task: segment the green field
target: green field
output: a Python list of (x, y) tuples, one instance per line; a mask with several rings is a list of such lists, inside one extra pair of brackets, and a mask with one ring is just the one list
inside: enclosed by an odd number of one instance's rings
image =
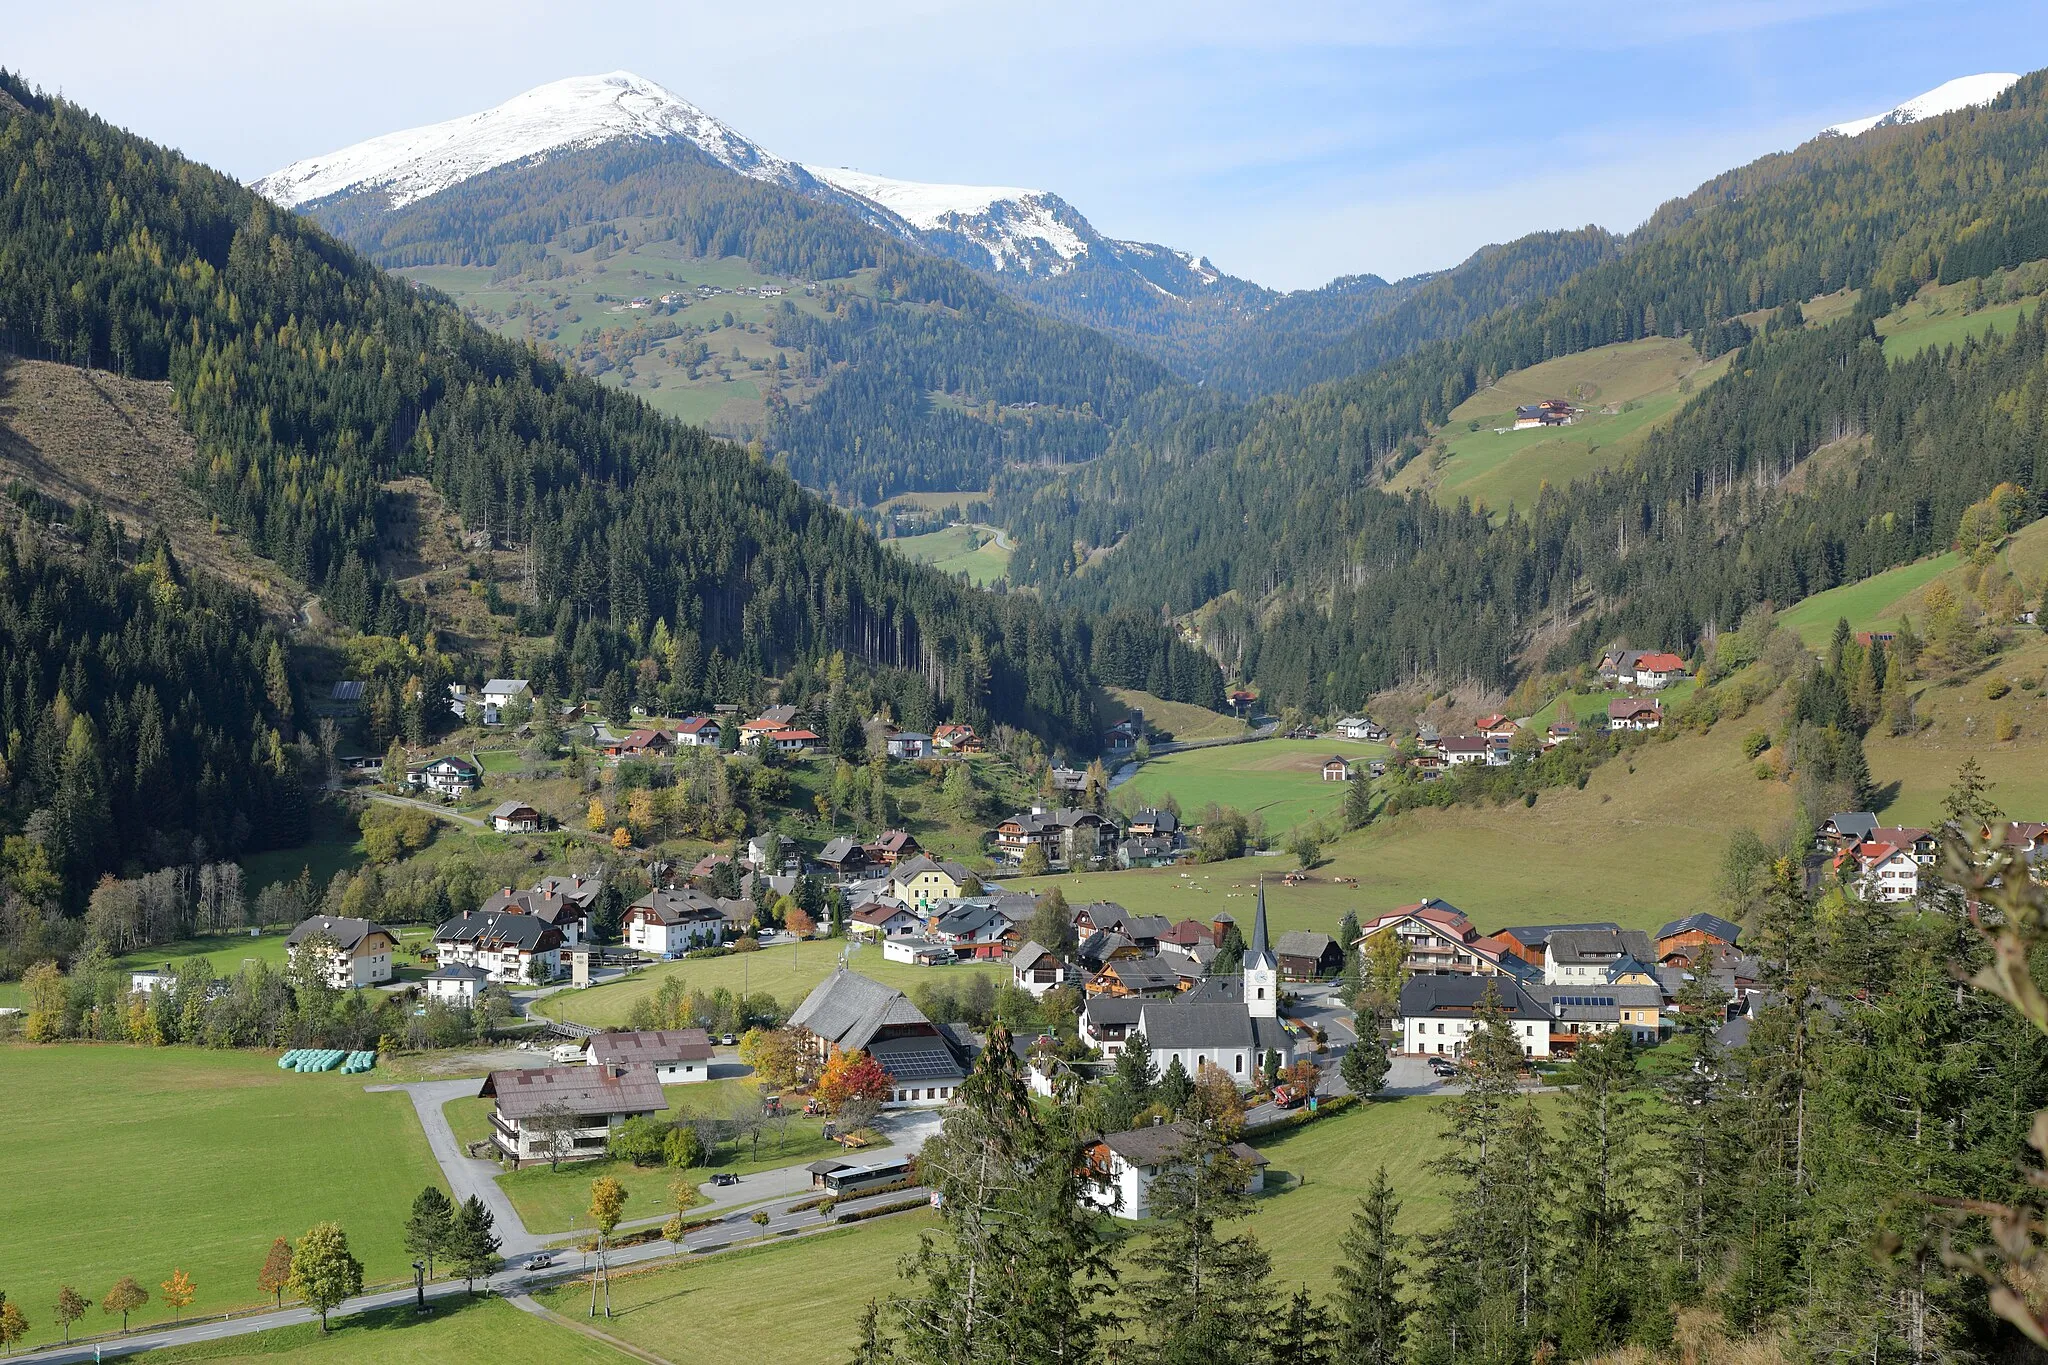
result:
[[(1484, 931), (1518, 923), (1607, 920), (1648, 930), (1695, 909), (1712, 909), (1716, 871), (1729, 834), (1747, 824), (1771, 836), (1793, 812), (1787, 785), (1755, 781), (1739, 741), (1754, 720), (1722, 725), (1706, 736), (1686, 735), (1649, 745), (1630, 758), (1609, 762), (1593, 773), (1586, 788), (1544, 791), (1533, 809), (1516, 804), (1413, 811), (1374, 823), (1325, 847), (1325, 861), (1305, 884), (1285, 887), (1278, 879), (1294, 862), (1281, 856), (1194, 866), (1038, 878), (1037, 885), (1061, 884), (1069, 901), (1113, 900), (1138, 913), (1205, 920), (1221, 909), (1248, 924), (1256, 879), (1265, 876), (1273, 933), (1302, 928), (1332, 933), (1346, 909), (1362, 916), (1433, 895), (1457, 905)], [(1339, 876), (1358, 877), (1357, 888), (1336, 884)]]
[(771, 994), (787, 1010), (792, 1009), (837, 966), (842, 949), (852, 949), (848, 964), (857, 972), (908, 992), (929, 981), (961, 984), (977, 974), (1008, 981), (1008, 969), (999, 963), (920, 967), (884, 960), (878, 948), (852, 944), (845, 940), (819, 940), (702, 960), (684, 960), (652, 966), (622, 982), (556, 994), (542, 1000), (537, 1008), (552, 1017), (603, 1027), (622, 1026), (633, 1003), (652, 996), (666, 979), (679, 978), (686, 989), (710, 993), (723, 986), (734, 993)]
[(971, 583), (987, 587), (1007, 574), (1012, 553), (999, 545), (990, 529), (976, 526), (956, 525), (921, 535), (890, 538), (882, 542), (913, 562), (925, 563), (947, 574), (965, 573)]
[[(9, 1178), (0, 1181), (0, 1282), (32, 1318), (31, 1344), (57, 1337), (47, 1307), (67, 1281), (96, 1302), (121, 1275), (133, 1274), (153, 1296), (134, 1324), (170, 1317), (154, 1303), (158, 1285), (178, 1266), (192, 1276), (199, 1294), (188, 1314), (215, 1313), (259, 1301), (255, 1279), (274, 1236), (296, 1237), (317, 1220), (340, 1221), (372, 1281), (394, 1280), (408, 1273), (400, 1227), (414, 1195), (440, 1178), (406, 1094), (364, 1092), (365, 1077), (280, 1072), (274, 1054), (100, 1045), (0, 1048), (7, 1100), (0, 1107), (0, 1139), (9, 1155)], [(96, 1312), (86, 1328), (103, 1326)]]
[[(1585, 693), (1570, 692), (1553, 699), (1527, 719), (1527, 725), (1539, 731), (1546, 731), (1556, 720), (1560, 702), (1568, 697), (1573, 716), (1582, 727), (1589, 717), (1604, 716), (1609, 703), (1629, 695), (1627, 689), (1604, 689)], [(1673, 708), (1698, 689), (1697, 678), (1686, 678), (1654, 693), (1667, 709)]]
[[(700, 1185), (714, 1173), (747, 1174), (815, 1160), (840, 1149), (822, 1136), (822, 1120), (791, 1115), (779, 1141), (772, 1128), (763, 1130), (759, 1144), (721, 1144), (709, 1163), (682, 1173), (661, 1166), (637, 1168), (628, 1163), (608, 1161), (569, 1163), (554, 1171), (540, 1165), (499, 1176), (499, 1184), (511, 1198), (528, 1230), (537, 1234), (587, 1228), (590, 1185), (601, 1174), (615, 1177), (628, 1189), (627, 1223), (667, 1214), (667, 1190), (672, 1179), (684, 1174)], [(664, 1087), (672, 1118), (728, 1115), (738, 1103), (758, 1111), (760, 1086), (751, 1078), (733, 1078)], [(462, 1099), (445, 1106), (458, 1137), (468, 1140), (488, 1113), (483, 1099)]]
[(1264, 817), (1269, 834), (1277, 836), (1299, 824), (1329, 816), (1343, 805), (1345, 784), (1322, 780), (1321, 764), (1333, 754), (1362, 762), (1389, 752), (1384, 745), (1320, 739), (1309, 741), (1271, 739), (1164, 754), (1146, 762), (1126, 785), (1147, 801), (1163, 801), (1169, 794), (1177, 800), (1185, 818), (1191, 821), (1211, 801)]
[(1247, 725), (1233, 716), (1220, 714), (1192, 704), (1165, 700), (1143, 691), (1125, 688), (1106, 688), (1106, 698), (1099, 707), (1111, 723), (1121, 718), (1119, 708), (1138, 711), (1145, 719), (1149, 728), (1180, 742), (1237, 736), (1246, 733)]
[[(1882, 725), (1873, 728), (1864, 743), (1873, 777), (1888, 803), (1878, 807), (1886, 822), (1932, 827), (1941, 817), (1941, 801), (1963, 760), (1973, 757), (1993, 785), (1988, 795), (2008, 817), (2026, 820), (2048, 819), (2048, 700), (2040, 686), (2048, 672), (2048, 635), (2021, 627), (2014, 643), (1987, 671), (1958, 681), (1928, 686), (1916, 701), (1917, 715), (1934, 723), (1914, 735), (1893, 738)], [(1986, 699), (1985, 683), (1991, 677), (2006, 677), (2011, 691), (1997, 702)], [(2019, 725), (2016, 738), (1996, 741), (1996, 720), (2007, 715)], [(2022, 680), (2037, 684), (2032, 692), (2019, 685)]]
[(1857, 630), (1892, 629), (1898, 622), (1898, 603), (1958, 565), (1958, 557), (1951, 552), (1876, 574), (1857, 583), (1842, 586), (1808, 597), (1778, 616), (1778, 623), (1795, 631), (1810, 646), (1824, 645), (1829, 639), (1838, 620), (1845, 616)]
[(630, 1356), (567, 1326), (527, 1313), (494, 1296), (432, 1302), (424, 1317), (409, 1305), (335, 1317), (331, 1332), (323, 1336), (317, 1324), (287, 1327), (198, 1345), (147, 1352), (133, 1358), (154, 1365), (188, 1361), (238, 1362), (281, 1361), (323, 1365), (445, 1365), (461, 1361), (489, 1361), (496, 1365), (622, 1365)]

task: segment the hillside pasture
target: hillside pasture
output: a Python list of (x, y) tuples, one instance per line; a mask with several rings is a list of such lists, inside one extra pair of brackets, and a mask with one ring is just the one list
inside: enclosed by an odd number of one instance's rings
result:
[(1143, 716), (1149, 728), (1172, 741), (1183, 742), (1232, 737), (1247, 733), (1247, 724), (1233, 716), (1221, 714), (1189, 703), (1169, 701), (1138, 689), (1105, 688), (1098, 707), (1112, 723), (1127, 712), (1134, 711)]
[(7, 1077), (0, 1126), (12, 1178), (0, 1181), (0, 1280), (34, 1322), (30, 1345), (57, 1339), (46, 1307), (67, 1282), (96, 1302), (120, 1276), (133, 1274), (152, 1293), (152, 1302), (130, 1322), (135, 1327), (171, 1316), (156, 1303), (156, 1287), (176, 1266), (187, 1270), (198, 1290), (187, 1316), (221, 1312), (261, 1301), (255, 1280), (273, 1237), (296, 1237), (318, 1220), (342, 1224), (372, 1283), (410, 1276), (401, 1227), (413, 1196), (441, 1178), (406, 1094), (365, 1092), (366, 1077), (280, 1072), (275, 1054), (107, 1045), (0, 1047), (0, 1073)]
[[(1926, 727), (1908, 736), (1891, 736), (1883, 725), (1875, 726), (1865, 740), (1866, 757), (1883, 802), (1878, 809), (1886, 822), (1928, 827), (1940, 822), (1942, 800), (1964, 759), (1974, 758), (1992, 785), (1988, 796), (2010, 819), (2048, 820), (2048, 698), (2042, 687), (2048, 680), (2048, 634), (2021, 627), (2013, 644), (1986, 669), (1955, 680), (1926, 684), (1916, 697), (1915, 711)], [(1996, 738), (1998, 721), (2003, 717), (2017, 724), (2017, 735), (2004, 742)], [(1993, 678), (2005, 679), (2009, 691), (1996, 701), (1987, 697), (1987, 685)]]
[[(1951, 551), (1876, 574), (1862, 580), (1810, 596), (1779, 615), (1779, 623), (1795, 631), (1809, 646), (1819, 647), (1827, 643), (1838, 620), (1845, 618), (1856, 631), (1895, 629), (1901, 619), (1909, 617), (1924, 628), (1926, 595), (1930, 585), (1945, 579), (1959, 597), (1967, 591), (1963, 579), (1967, 568), (1956, 553)], [(2021, 528), (1999, 552), (1999, 562), (2020, 583), (2029, 602), (2038, 596), (2048, 578), (2048, 518)]]
[(1007, 575), (1012, 552), (1001, 546), (989, 527), (955, 525), (925, 534), (886, 539), (882, 543), (913, 562), (927, 564), (949, 575), (965, 573), (976, 586), (988, 586)]
[(1137, 797), (1152, 803), (1174, 797), (1190, 822), (1211, 802), (1263, 817), (1269, 832), (1276, 836), (1300, 824), (1327, 817), (1342, 808), (1346, 784), (1322, 780), (1321, 765), (1332, 755), (1362, 762), (1387, 754), (1387, 746), (1340, 740), (1299, 740), (1270, 739), (1163, 754), (1141, 765), (1127, 785)]

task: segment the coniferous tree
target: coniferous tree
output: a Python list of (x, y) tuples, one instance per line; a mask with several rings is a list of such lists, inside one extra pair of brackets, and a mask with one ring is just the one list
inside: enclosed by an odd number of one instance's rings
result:
[(1359, 1203), (1338, 1245), (1343, 1257), (1333, 1269), (1336, 1286), (1333, 1304), (1337, 1318), (1337, 1358), (1355, 1365), (1398, 1365), (1406, 1356), (1406, 1332), (1410, 1306), (1405, 1295), (1404, 1259), (1408, 1239), (1395, 1230), (1401, 1208), (1383, 1164), (1379, 1165), (1372, 1186)]

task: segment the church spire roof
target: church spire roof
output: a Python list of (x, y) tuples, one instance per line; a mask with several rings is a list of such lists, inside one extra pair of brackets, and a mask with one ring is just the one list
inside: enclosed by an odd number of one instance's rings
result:
[(1268, 945), (1267, 917), (1263, 877), (1258, 882), (1254, 925), (1251, 941), (1244, 960), (1247, 967), (1255, 966), (1271, 969), (1277, 965)]

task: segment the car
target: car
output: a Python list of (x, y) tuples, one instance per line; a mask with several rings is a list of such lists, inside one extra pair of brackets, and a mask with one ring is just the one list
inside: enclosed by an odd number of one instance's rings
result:
[(1455, 1075), (1457, 1071), (1455, 1064), (1445, 1058), (1432, 1058), (1428, 1064), (1433, 1074), (1439, 1077), (1449, 1077)]
[(721, 1044), (728, 1047), (736, 1045), (737, 1039), (734, 1034), (728, 1033), (723, 1035), (720, 1040)]
[(528, 1270), (538, 1270), (548, 1268), (554, 1264), (554, 1257), (549, 1253), (543, 1252), (531, 1259), (527, 1264)]
[(713, 1176), (712, 1183), (716, 1186), (731, 1186), (739, 1183), (739, 1177), (732, 1173), (718, 1173)]

